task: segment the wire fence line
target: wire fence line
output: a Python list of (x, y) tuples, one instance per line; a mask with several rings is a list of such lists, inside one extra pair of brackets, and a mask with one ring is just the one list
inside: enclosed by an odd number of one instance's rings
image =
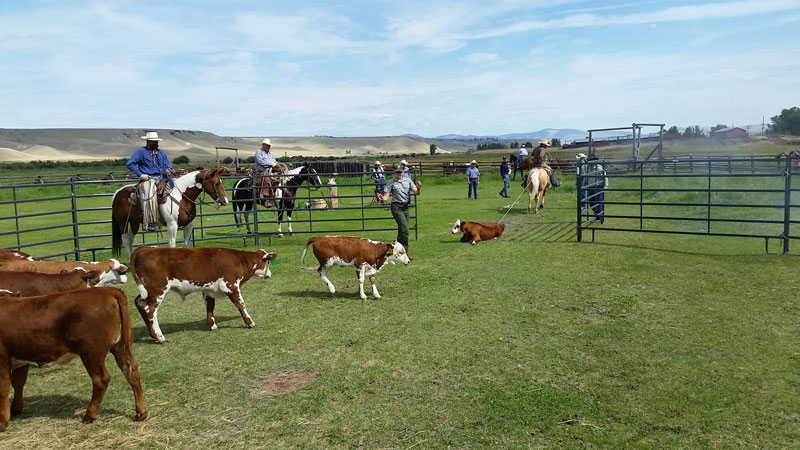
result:
[[(111, 257), (111, 204), (115, 190), (131, 184), (131, 180), (78, 181), (73, 179), (65, 182), (16, 184), (0, 186), (0, 247), (24, 251), (40, 258), (88, 259), (95, 260)], [(317, 172), (324, 185), (317, 187), (304, 183), (297, 189), (292, 219), (293, 234), (355, 233), (396, 230), (396, 225), (387, 205), (383, 205), (375, 200), (376, 185), (368, 172), (341, 172), (333, 173)], [(231, 204), (221, 209), (213, 208), (213, 202), (206, 202), (203, 195), (198, 203), (191, 239), (193, 245), (203, 241), (240, 240), (245, 245), (262, 245), (277, 235), (279, 207), (267, 209), (257, 206), (251, 214), (252, 232), (240, 232), (236, 225)], [(149, 232), (139, 231), (134, 245), (163, 245), (167, 243), (165, 231)], [(409, 226), (413, 239), (417, 239), (418, 215), (416, 196), (412, 195)], [(224, 177), (229, 201), (234, 198), (232, 185), (243, 177)], [(335, 178), (336, 193), (332, 195), (326, 182), (330, 178)]]

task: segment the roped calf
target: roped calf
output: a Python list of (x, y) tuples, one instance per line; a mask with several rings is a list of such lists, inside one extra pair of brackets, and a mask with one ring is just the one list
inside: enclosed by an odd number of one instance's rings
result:
[(139, 291), (135, 303), (152, 337), (161, 343), (166, 341), (157, 321), (157, 311), (167, 292), (173, 289), (185, 300), (187, 294), (200, 291), (204, 296), (207, 312), (207, 323), (211, 330), (217, 330), (217, 325), (213, 315), (216, 298), (227, 296), (238, 309), (246, 325), (251, 328), (256, 324), (247, 312), (241, 292), (241, 286), (252, 277), (265, 278), (271, 277), (269, 265), (278, 255), (264, 250), (248, 251), (212, 247), (192, 248), (176, 248), (138, 247), (131, 256), (131, 270)]
[(7, 271), (0, 269), (0, 290), (7, 290), (17, 292), (24, 297), (43, 295), (90, 287), (99, 281), (99, 274), (97, 270), (93, 270), (86, 272), (79, 270), (58, 274), (48, 274), (32, 272)]
[(305, 245), (300, 265), (305, 265), (305, 258), (309, 245), (313, 245), (313, 252), (319, 263), (317, 270), (318, 274), (329, 290), (332, 297), (336, 291), (333, 284), (327, 277), (327, 272), (332, 266), (353, 267), (357, 273), (359, 284), (359, 295), (362, 301), (366, 300), (366, 295), (364, 291), (364, 279), (368, 277), (372, 287), (373, 295), (377, 300), (382, 298), (377, 289), (375, 282), (375, 275), (387, 264), (399, 264), (408, 265), (410, 261), (405, 249), (399, 242), (395, 241), (391, 244), (362, 238), (347, 236), (325, 236), (310, 238)]
[(112, 284), (126, 283), (127, 278), (124, 274), (129, 268), (115, 259), (97, 262), (65, 261), (32, 261), (16, 259), (10, 260), (0, 261), (0, 270), (7, 271), (17, 271), (56, 274), (78, 270), (86, 272), (97, 270), (99, 274), (99, 280), (96, 285), (101, 286)]
[[(64, 364), (76, 357), (80, 358), (92, 380), (92, 398), (83, 419), (84, 424), (95, 420), (110, 379), (105, 363), (106, 355), (111, 352), (134, 393), (136, 413), (134, 420), (141, 421), (147, 417), (147, 407), (142, 391), (137, 362), (132, 353), (132, 331), (127, 299), (122, 291), (113, 287), (90, 288), (42, 296), (15, 298), (4, 298), (0, 300), (0, 431), (5, 430), (11, 414), (19, 414), (23, 408), (23, 388), (27, 378), (29, 363), (54, 362)], [(10, 389), (13, 385), (14, 391), (13, 401), (9, 403)]]
[(504, 231), (505, 226), (503, 224), (495, 222), (485, 222), (481, 223), (477, 222), (462, 222), (459, 218), (454, 224), (451, 231), (455, 234), (462, 232), (461, 242), (470, 242), (474, 246), (478, 241), (485, 240), (496, 239), (500, 238)]

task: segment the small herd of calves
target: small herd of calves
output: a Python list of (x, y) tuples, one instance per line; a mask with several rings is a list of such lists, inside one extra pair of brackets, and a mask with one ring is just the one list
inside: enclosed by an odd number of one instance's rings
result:
[[(23, 252), (0, 249), (0, 432), (6, 429), (11, 416), (21, 413), (23, 406), (23, 390), (30, 364), (65, 363), (80, 357), (92, 381), (94, 392), (82, 422), (89, 423), (95, 420), (110, 379), (105, 363), (106, 356), (110, 351), (134, 392), (136, 421), (146, 420), (148, 413), (141, 386), (137, 361), (132, 352), (132, 329), (127, 297), (120, 289), (106, 285), (125, 283), (129, 269), (137, 285), (138, 294), (134, 302), (152, 337), (161, 343), (166, 341), (157, 321), (157, 310), (168, 291), (175, 291), (183, 298), (192, 292), (201, 292), (206, 303), (207, 323), (211, 330), (218, 329), (213, 315), (216, 299), (228, 297), (237, 308), (248, 328), (256, 324), (247, 312), (241, 290), (242, 285), (251, 278), (267, 278), (271, 277), (270, 264), (278, 255), (262, 250), (250, 251), (211, 247), (195, 248), (139, 247), (131, 255), (130, 268), (114, 259), (98, 262), (40, 261)], [(359, 277), (359, 297), (365, 301), (364, 280), (369, 279), (375, 299), (381, 298), (375, 283), (375, 275), (387, 264), (409, 265), (410, 259), (404, 247), (396, 241), (390, 244), (349, 236), (325, 236), (308, 239), (304, 249), (301, 264), (305, 266), (305, 256), (310, 246), (318, 262), (317, 272), (333, 296), (337, 290), (326, 274), (332, 266), (354, 267)], [(461, 241), (475, 243), (479, 241), (500, 238), (505, 226), (497, 223), (462, 222), (457, 220), (451, 233), (463, 233)], [(12, 386), (15, 394), (10, 398)]]

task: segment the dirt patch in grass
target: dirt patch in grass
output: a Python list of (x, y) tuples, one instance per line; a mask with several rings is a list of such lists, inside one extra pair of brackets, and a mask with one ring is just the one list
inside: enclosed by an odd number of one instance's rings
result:
[(256, 387), (254, 393), (258, 395), (268, 395), (275, 396), (284, 394), (295, 390), (311, 382), (317, 374), (313, 372), (276, 372), (263, 377)]

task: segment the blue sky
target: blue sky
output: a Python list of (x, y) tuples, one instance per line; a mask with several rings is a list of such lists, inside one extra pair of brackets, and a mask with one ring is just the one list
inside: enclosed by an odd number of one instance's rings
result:
[(800, 0), (618, 1), (348, 1), (120, 1), (0, 0), (0, 128), (168, 128), (201, 130), (230, 136), (375, 136), (413, 133), (429, 137), (444, 134), (500, 134), (552, 128), (598, 128), (626, 126), (633, 122), (675, 125), (755, 124), (800, 103), (800, 39), (795, 31), (800, 23)]

